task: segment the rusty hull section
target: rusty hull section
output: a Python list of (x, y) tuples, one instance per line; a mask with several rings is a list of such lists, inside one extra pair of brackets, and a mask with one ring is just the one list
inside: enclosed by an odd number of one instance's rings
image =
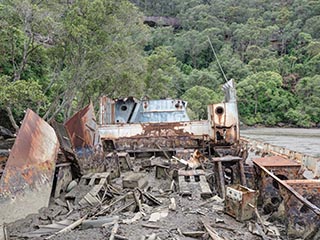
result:
[(86, 107), (79, 111), (64, 124), (69, 134), (72, 144), (74, 148), (92, 147), (97, 145), (101, 142), (99, 136), (97, 133), (97, 125), (93, 105), (92, 103), (86, 106)]
[(258, 188), (260, 191), (260, 203), (262, 203), (266, 212), (277, 211), (280, 204), (284, 204), (285, 211), (281, 213), (285, 220), (287, 227), (287, 235), (290, 237), (300, 237), (304, 239), (314, 239), (314, 237), (320, 235), (320, 202), (319, 198), (320, 188), (320, 180), (314, 180), (302, 179), (300, 168), (300, 164), (292, 160), (277, 156), (272, 156), (253, 160), (256, 168), (259, 183)]
[(72, 174), (74, 178), (78, 178), (81, 177), (81, 172), (77, 157), (74, 151), (73, 152), (73, 147), (70, 140), (67, 130), (64, 125), (59, 123), (54, 120), (50, 122), (51, 125), (54, 129), (58, 138), (60, 144), (61, 154), (58, 155), (57, 164), (64, 163), (68, 163), (72, 164), (70, 166)]
[(115, 101), (110, 98), (107, 97), (107, 96), (103, 96), (100, 98), (100, 102), (99, 123), (100, 125), (113, 124), (115, 123)]
[(138, 152), (162, 151), (159, 147), (169, 151), (178, 148), (197, 148), (203, 143), (210, 140), (210, 136), (208, 134), (210, 130), (208, 125), (208, 121), (192, 121), (190, 122), (155, 123), (127, 124), (118, 124), (102, 126), (99, 129), (99, 133), (104, 144), (105, 150), (111, 150), (113, 149), (105, 145), (108, 145), (112, 142), (113, 147), (119, 151)]
[[(284, 204), (286, 215), (286, 225), (288, 229), (288, 236), (291, 237), (299, 236), (305, 239), (309, 239), (315, 235), (320, 228), (320, 212), (315, 210), (318, 209), (319, 211), (320, 201), (320, 180), (288, 180), (284, 181), (285, 185), (280, 185), (280, 190), (284, 200)], [(293, 195), (291, 191), (292, 189), (298, 194), (306, 200), (304, 202), (299, 198)], [(286, 185), (292, 187), (288, 189), (285, 187)], [(313, 207), (310, 209), (310, 205)], [(310, 202), (311, 204), (307, 203)]]
[[(270, 175), (263, 171), (259, 167), (256, 169), (257, 173), (258, 190), (260, 188), (260, 193), (259, 202), (262, 206), (265, 213), (270, 213), (277, 210), (282, 200), (279, 190), (279, 184)], [(294, 161), (283, 157), (277, 156), (272, 156), (252, 160), (256, 166), (262, 166), (266, 168), (281, 180), (298, 179), (302, 177), (300, 173), (301, 165)]]
[(239, 124), (238, 118), (237, 103), (235, 102), (222, 103), (210, 105), (208, 107), (208, 115), (210, 118), (210, 126), (211, 126), (214, 138), (214, 143), (218, 145), (230, 145), (238, 142), (240, 137)]
[(0, 181), (0, 199), (1, 211), (0, 224), (5, 221), (9, 222), (24, 217), (29, 214), (37, 212), (39, 209), (48, 205), (51, 192), (55, 168), (55, 162), (59, 149), (59, 143), (56, 135), (52, 127), (31, 110), (28, 109), (9, 157), (2, 177)]
[[(267, 156), (278, 156), (290, 159), (295, 161), (303, 165), (309, 172), (308, 176), (306, 178), (320, 178), (320, 158), (315, 157), (288, 149), (283, 147), (277, 146), (271, 144), (256, 140), (249, 139), (241, 137), (240, 140), (239, 145), (245, 148), (250, 150), (248, 158), (255, 158)], [(311, 174), (313, 176), (310, 176), (310, 172)]]
[(81, 174), (86, 174), (91, 172), (95, 172), (96, 167), (104, 163), (104, 154), (102, 148), (101, 141), (98, 130), (98, 124), (97, 126), (93, 105), (92, 103), (91, 103), (78, 112), (65, 123), (65, 127), (70, 137), (71, 142), (77, 157), (80, 168)]

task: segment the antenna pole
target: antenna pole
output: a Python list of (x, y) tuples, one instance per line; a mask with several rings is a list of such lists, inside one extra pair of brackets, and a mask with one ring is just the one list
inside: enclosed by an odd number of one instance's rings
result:
[(207, 36), (208, 38), (209, 43), (216, 59), (219, 67), (223, 75), (223, 78), (224, 76), (226, 82), (228, 82), (228, 80), (222, 68), (218, 58), (212, 44), (210, 39), (209, 36)]

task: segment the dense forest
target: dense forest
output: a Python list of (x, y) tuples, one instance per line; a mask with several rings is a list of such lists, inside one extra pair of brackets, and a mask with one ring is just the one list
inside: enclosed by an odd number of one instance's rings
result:
[[(206, 104), (224, 100), (220, 87), (226, 80), (218, 65), (214, 54), (214, 50), (228, 80), (232, 78), (236, 80), (241, 122), (250, 125), (261, 124), (270, 126), (283, 125), (306, 127), (319, 126), (320, 120), (320, 1), (316, 0), (166, 0), (159, 1), (149, 0), (58, 0), (0, 0), (0, 125), (11, 125), (17, 129), (27, 107), (32, 109), (46, 120), (55, 119), (65, 121), (76, 111), (91, 101), (97, 106), (100, 95), (107, 95), (115, 98), (128, 96), (158, 98), (181, 98), (189, 102), (190, 116), (194, 119), (206, 119)], [(175, 25), (157, 23), (153, 28), (143, 23), (144, 16), (170, 17), (176, 20)]]

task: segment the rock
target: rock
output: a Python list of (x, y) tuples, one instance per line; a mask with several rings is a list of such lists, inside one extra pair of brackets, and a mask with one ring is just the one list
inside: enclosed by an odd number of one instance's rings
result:
[(171, 204), (170, 202), (169, 209), (175, 211), (177, 207), (176, 204), (175, 198), (170, 198)]
[(126, 224), (130, 224), (134, 222), (135, 222), (143, 217), (143, 214), (141, 212), (137, 212), (133, 218), (129, 219), (124, 219), (122, 222)]
[(215, 221), (215, 223), (224, 223), (224, 220), (219, 218), (216, 218)]
[(148, 221), (151, 222), (155, 222), (161, 219), (162, 218), (164, 218), (168, 216), (168, 209), (164, 209), (164, 210), (158, 212), (152, 213)]
[(78, 184), (76, 180), (74, 180), (70, 182), (67, 187), (66, 192), (68, 193), (69, 192), (77, 186)]
[(142, 188), (146, 186), (148, 182), (147, 181), (145, 174), (139, 173), (133, 173), (135, 172), (131, 173), (128, 176), (124, 177), (123, 182), (123, 188), (132, 188), (130, 189), (138, 188)]

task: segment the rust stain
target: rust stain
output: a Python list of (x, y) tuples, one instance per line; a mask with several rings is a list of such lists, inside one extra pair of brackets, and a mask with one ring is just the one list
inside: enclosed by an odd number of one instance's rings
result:
[(65, 123), (65, 126), (69, 134), (72, 144), (74, 148), (80, 148), (88, 146), (93, 147), (96, 143), (96, 139), (98, 139), (96, 135), (96, 131), (97, 127), (96, 120), (94, 113), (94, 109), (92, 103), (86, 106), (86, 107), (79, 111)]
[(255, 212), (254, 208), (256, 207), (257, 203), (257, 192), (253, 190), (238, 184), (236, 185), (231, 185), (226, 188), (225, 208), (225, 212), (230, 215), (236, 218), (236, 220), (241, 221), (249, 220), (255, 216)]
[(158, 137), (163, 136), (161, 137), (178, 136), (193, 136), (194, 134), (189, 133), (183, 130), (182, 128), (184, 125), (184, 123), (178, 122), (170, 122), (166, 123), (155, 123), (141, 124), (143, 131), (143, 133), (136, 136), (147, 137), (145, 136), (152, 137)]
[(9, 157), (2, 177), (0, 183), (0, 196), (15, 196), (20, 193), (24, 193), (27, 188), (32, 190), (40, 188), (47, 183), (51, 183), (53, 179), (55, 164), (59, 148), (58, 140), (54, 131), (47, 123), (36, 114), (32, 110), (28, 109)]
[[(320, 180), (314, 180), (298, 179), (303, 177), (297, 171), (301, 166), (293, 161), (277, 157), (266, 157), (254, 161), (254, 164), (259, 168), (257, 169), (260, 194), (260, 201), (262, 198), (264, 210), (276, 210), (281, 202), (283, 202), (285, 209), (284, 213), (285, 219), (285, 223), (287, 227), (287, 236), (294, 238), (299, 237), (305, 239), (312, 239), (317, 232), (320, 226), (320, 202), (319, 198), (320, 188)], [(284, 165), (285, 162), (289, 165)]]
[[(290, 237), (301, 237), (304, 239), (311, 239), (318, 230), (320, 226), (320, 214), (310, 208), (311, 204), (319, 210), (320, 202), (319, 196), (320, 192), (320, 180), (288, 180), (284, 181), (285, 185), (281, 185), (280, 188), (281, 195), (284, 199), (284, 203), (286, 219), (285, 223), (287, 228), (289, 238)], [(293, 188), (303, 199), (303, 201), (299, 198), (293, 195), (291, 191), (287, 188), (285, 188), (286, 184)]]
[(50, 122), (51, 125), (54, 129), (58, 138), (60, 145), (61, 149), (64, 151), (71, 153), (73, 153), (72, 146), (68, 133), (64, 125), (59, 123), (54, 120)]
[(260, 158), (254, 159), (253, 162), (259, 165), (261, 165), (265, 167), (290, 167), (290, 166), (294, 167), (298, 166), (299, 168), (301, 165), (301, 164), (295, 161), (284, 157), (278, 156), (269, 156), (271, 157)]

